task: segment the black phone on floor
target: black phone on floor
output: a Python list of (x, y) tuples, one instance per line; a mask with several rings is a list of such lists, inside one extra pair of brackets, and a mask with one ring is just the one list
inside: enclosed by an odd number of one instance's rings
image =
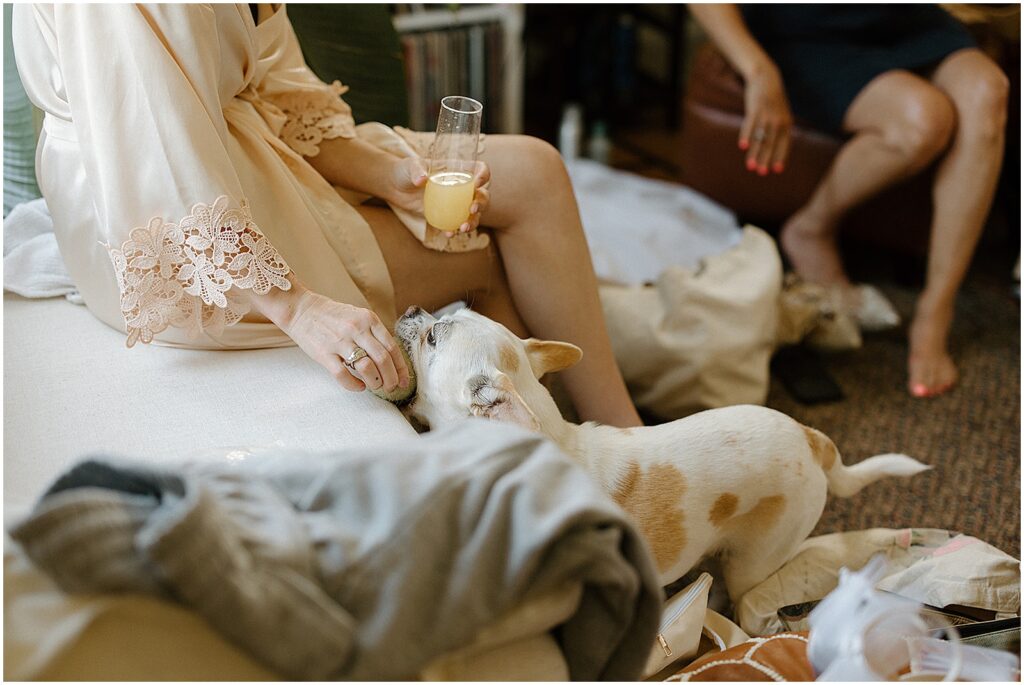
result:
[(789, 393), (798, 401), (807, 405), (841, 401), (846, 398), (838, 384), (834, 379), (817, 353), (803, 346), (788, 346), (778, 350), (771, 361), (771, 370), (780, 380)]

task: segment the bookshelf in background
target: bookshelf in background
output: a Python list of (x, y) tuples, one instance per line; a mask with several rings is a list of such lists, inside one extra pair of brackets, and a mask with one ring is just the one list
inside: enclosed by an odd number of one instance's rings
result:
[(445, 5), (393, 4), (393, 23), (400, 36), (404, 56), (410, 115), (410, 128), (429, 131), (435, 128), (441, 98), (447, 95), (467, 95), (484, 103), (483, 131), (493, 133), (519, 133), (522, 129), (523, 69), (522, 31), (523, 27), (523, 10), (521, 5), (503, 4), (481, 5)]
[(565, 106), (573, 102), (582, 106), (584, 139), (603, 129), (614, 142), (616, 148), (642, 160), (645, 167), (659, 166), (666, 175), (678, 173), (666, 149), (639, 148), (633, 138), (659, 132), (672, 136), (678, 124), (683, 92), (683, 61), (686, 53), (685, 6), (678, 4), (607, 4), (527, 3), (523, 40), (527, 57), (525, 80), (530, 96), (524, 108), (524, 133), (552, 142), (557, 141)]

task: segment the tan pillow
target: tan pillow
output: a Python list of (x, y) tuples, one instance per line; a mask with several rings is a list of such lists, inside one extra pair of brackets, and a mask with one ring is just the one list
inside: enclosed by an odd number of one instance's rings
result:
[(808, 635), (806, 631), (797, 633), (782, 633), (769, 637), (759, 637), (720, 652), (706, 655), (692, 663), (675, 675), (665, 679), (669, 681), (814, 681), (813, 670), (806, 656)]

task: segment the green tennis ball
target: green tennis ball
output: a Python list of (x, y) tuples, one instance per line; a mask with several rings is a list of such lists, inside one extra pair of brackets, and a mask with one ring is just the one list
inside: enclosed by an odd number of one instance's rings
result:
[(371, 392), (382, 399), (397, 404), (403, 404), (412, 398), (416, 390), (416, 377), (413, 365), (408, 353), (403, 345), (399, 343), (399, 347), (405, 360), (409, 375), (409, 385), (405, 388), (397, 386), (390, 393), (385, 391), (383, 386)]

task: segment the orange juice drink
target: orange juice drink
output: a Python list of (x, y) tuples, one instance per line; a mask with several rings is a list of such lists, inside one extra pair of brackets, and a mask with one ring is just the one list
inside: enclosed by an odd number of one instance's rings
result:
[(455, 232), (468, 220), (475, 190), (472, 175), (460, 172), (441, 172), (430, 177), (425, 189), (424, 202), (425, 216), (429, 224), (442, 231)]

